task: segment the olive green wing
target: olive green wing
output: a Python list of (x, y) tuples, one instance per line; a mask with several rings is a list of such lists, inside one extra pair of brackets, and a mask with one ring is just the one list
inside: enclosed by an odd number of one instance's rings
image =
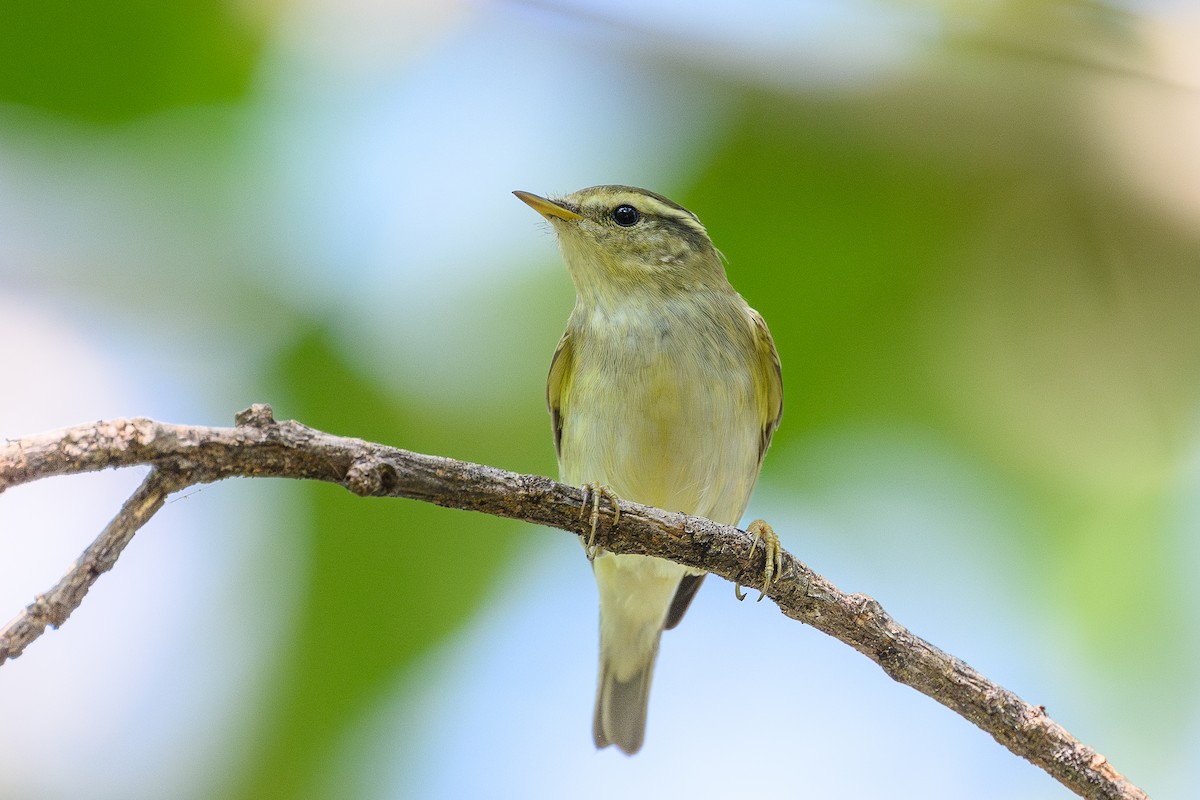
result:
[[(753, 374), (756, 394), (755, 403), (759, 410), (760, 434), (759, 460), (760, 464), (782, 416), (783, 394), (780, 362), (771, 336), (764, 320), (755, 310), (746, 307), (751, 322), (754, 350)], [(684, 575), (677, 589), (664, 624), (664, 629), (671, 629), (678, 625), (688, 608), (706, 575)]]
[(547, 403), (551, 417), (556, 454), (561, 457), (561, 442), (564, 416), (567, 412), (566, 403), (572, 378), (574, 374), (574, 348), (569, 328), (560, 339), (553, 356), (547, 381)]
[(759, 457), (760, 463), (765, 455), (773, 435), (781, 420), (783, 408), (783, 390), (780, 360), (767, 325), (761, 315), (753, 309), (747, 308), (752, 323), (756, 358), (755, 369), (756, 404), (760, 414), (760, 442)]

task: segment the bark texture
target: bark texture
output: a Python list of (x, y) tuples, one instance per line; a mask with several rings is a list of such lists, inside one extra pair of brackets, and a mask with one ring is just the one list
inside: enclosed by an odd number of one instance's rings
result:
[[(143, 465), (152, 467), (146, 479), (60, 581), (0, 630), (0, 664), (19, 655), (50, 626), (61, 627), (98, 577), (113, 567), (125, 545), (173, 493), (191, 485), (236, 477), (268, 477), (336, 482), (357, 495), (399, 497), (520, 520), (582, 534), (590, 523), (580, 512), (584, 497), (580, 489), (553, 480), (328, 434), (291, 421), (276, 422), (268, 405), (256, 405), (236, 415), (236, 428), (171, 425), (143, 418), (103, 421), (7, 442), (0, 450), (0, 490), (51, 476)], [(1044, 712), (898, 624), (872, 597), (844, 593), (787, 552), (782, 553), (782, 570), (764, 593), (787, 615), (838, 639), (877, 663), (890, 677), (921, 692), (969, 720), (1014, 753), (1034, 763), (1081, 797), (1132, 800), (1148, 796), (1123, 777), (1103, 756), (1074, 738)], [(613, 552), (654, 555), (707, 571), (734, 583), (758, 587), (762, 581), (765, 554), (744, 531), (704, 519), (621, 501), (619, 525), (602, 524), (596, 541)], [(613, 517), (610, 504), (605, 509), (605, 523)]]

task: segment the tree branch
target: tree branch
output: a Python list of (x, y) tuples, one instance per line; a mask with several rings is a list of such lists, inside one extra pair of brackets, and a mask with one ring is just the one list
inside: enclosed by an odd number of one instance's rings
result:
[(0, 664), (21, 654), (27, 645), (42, 635), (48, 625), (58, 629), (79, 605), (99, 576), (111, 569), (132, 537), (162, 506), (170, 494), (193, 483), (184, 473), (167, 474), (153, 468), (136, 491), (125, 503), (120, 511), (55, 586), (37, 599), (0, 631)]
[[(235, 477), (272, 477), (319, 480), (340, 484), (357, 495), (401, 497), (545, 525), (581, 535), (588, 524), (579, 513), (584, 498), (580, 490), (552, 480), (327, 434), (292, 421), (276, 422), (269, 406), (257, 405), (237, 415), (235, 428), (180, 426), (139, 418), (98, 422), (9, 442), (0, 449), (0, 490), (51, 476), (139, 465), (153, 467), (143, 483), (59, 583), (0, 630), (0, 664), (18, 655), (48, 627), (62, 625), (101, 573), (110, 569), (131, 537), (159, 509), (169, 494), (191, 485)], [(1078, 741), (1044, 712), (898, 624), (870, 596), (844, 593), (785, 551), (782, 571), (765, 594), (786, 614), (838, 639), (875, 661), (890, 677), (936, 700), (984, 730), (1012, 752), (1034, 763), (1081, 797), (1130, 800), (1148, 798), (1101, 755)], [(619, 526), (603, 526), (597, 541), (612, 552), (659, 556), (749, 586), (759, 585), (763, 571), (762, 550), (752, 551), (752, 537), (734, 527), (622, 500)]]

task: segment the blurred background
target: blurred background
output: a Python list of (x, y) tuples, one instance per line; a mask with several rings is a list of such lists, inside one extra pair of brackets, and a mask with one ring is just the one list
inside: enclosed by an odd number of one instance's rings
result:
[[(548, 226), (508, 192), (564, 193), (595, 183), (631, 183), (664, 193), (698, 213), (727, 257), (731, 281), (769, 322), (783, 360), (787, 409), (747, 517), (769, 518), (791, 551), (846, 590), (870, 593), (905, 625), (1037, 704), (1156, 797), (1187, 796), (1200, 747), (1200, 583), (1200, 12), (1192, 1), (877, 0), (729, 3), (238, 0), (2, 3), (0, 21), (0, 436), (11, 438), (99, 418), (142, 415), (179, 423), (226, 425), (252, 401), (328, 431), (532, 473), (555, 474), (543, 380), (574, 295)], [(893, 682), (859, 654), (709, 579), (683, 625), (663, 638), (645, 748), (636, 758), (594, 750), (590, 737), (597, 643), (595, 589), (579, 544), (560, 532), (407, 502), (356, 498), (334, 486), (239, 480), (190, 490), (163, 509), (70, 619), (0, 671), (0, 798), (374, 798), (730, 796), (1065, 798), (1065, 789), (935, 702)], [(7, 620), (57, 579), (141, 479), (128, 472), (57, 479), (0, 496), (0, 616)]]

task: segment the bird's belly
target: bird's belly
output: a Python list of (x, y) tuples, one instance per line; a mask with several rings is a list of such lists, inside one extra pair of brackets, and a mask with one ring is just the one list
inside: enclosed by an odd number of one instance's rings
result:
[(736, 524), (743, 512), (758, 471), (759, 426), (749, 378), (716, 382), (684, 363), (665, 359), (632, 369), (628, 366), (595, 384), (611, 388), (595, 393), (578, 384), (564, 422), (560, 465), (563, 481), (575, 484), (594, 482), (606, 484), (618, 495), (629, 500)]

